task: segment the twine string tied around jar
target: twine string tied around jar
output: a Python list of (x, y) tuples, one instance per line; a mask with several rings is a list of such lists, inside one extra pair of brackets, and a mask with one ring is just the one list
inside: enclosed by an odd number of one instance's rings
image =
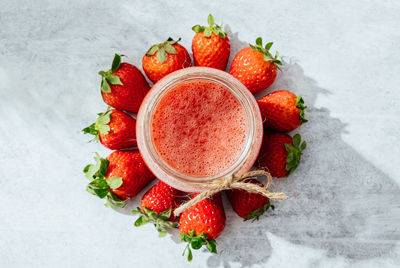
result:
[[(219, 192), (224, 190), (235, 189), (242, 189), (248, 192), (253, 193), (260, 194), (274, 200), (282, 200), (287, 196), (283, 193), (273, 193), (268, 191), (267, 188), (271, 185), (272, 181), (272, 177), (270, 173), (264, 170), (259, 169), (259, 170), (250, 171), (238, 176), (239, 175), (234, 174), (228, 177), (222, 178), (210, 183), (209, 189), (200, 193), (196, 196), (187, 202), (183, 204), (174, 210), (174, 215), (178, 216), (185, 210), (203, 200), (210, 197)], [(247, 182), (243, 180), (259, 175), (263, 175), (267, 177), (267, 182), (264, 186), (260, 186), (256, 184)]]

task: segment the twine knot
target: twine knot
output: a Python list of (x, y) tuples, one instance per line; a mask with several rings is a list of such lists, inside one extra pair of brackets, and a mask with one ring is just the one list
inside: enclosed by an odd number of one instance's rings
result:
[(233, 182), (235, 177), (234, 176), (233, 174), (232, 176), (225, 178), (221, 179), (221, 182), (220, 183), (221, 187), (226, 189), (230, 188), (230, 187)]
[[(174, 215), (178, 216), (185, 210), (203, 200), (221, 191), (231, 189), (242, 189), (252, 193), (261, 194), (269, 198), (269, 199), (282, 200), (286, 197), (284, 193), (272, 193), (266, 190), (272, 184), (272, 177), (269, 172), (259, 169), (261, 170), (250, 171), (242, 175), (238, 175), (234, 174), (228, 177), (222, 178), (211, 183), (209, 189), (199, 194), (195, 197), (187, 202), (183, 204), (174, 210)], [(264, 186), (260, 186), (256, 184), (252, 183), (244, 182), (243, 180), (253, 177), (259, 175), (263, 175), (267, 177), (267, 182)]]

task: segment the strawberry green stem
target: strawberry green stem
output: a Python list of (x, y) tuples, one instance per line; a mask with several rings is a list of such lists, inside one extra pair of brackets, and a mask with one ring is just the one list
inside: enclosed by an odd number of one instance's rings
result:
[(304, 101), (301, 95), (300, 96), (296, 98), (296, 107), (300, 109), (300, 113), (299, 117), (302, 122), (303, 123), (309, 122), (308, 121), (305, 117), (305, 109), (308, 107), (304, 105)]
[(171, 207), (167, 210), (158, 214), (157, 212), (151, 210), (146, 207), (144, 207), (142, 211), (142, 209), (138, 207), (137, 210), (132, 210), (131, 213), (134, 214), (141, 214), (141, 216), (135, 221), (134, 225), (137, 227), (141, 226), (148, 223), (153, 223), (156, 229), (161, 237), (165, 237), (167, 233), (166, 227), (169, 228), (175, 228), (178, 226), (178, 222), (168, 221), (169, 217), (170, 218), (172, 211), (172, 207)]
[(305, 141), (304, 140), (301, 144), (301, 138), (300, 134), (297, 134), (292, 138), (293, 146), (289, 144), (285, 143), (284, 145), (287, 152), (288, 152), (288, 157), (287, 155), (285, 168), (288, 172), (289, 170), (289, 175), (297, 168), (300, 162), (303, 150), (305, 149), (307, 145)]
[(184, 256), (187, 249), (188, 253), (188, 258), (187, 258), (189, 262), (193, 260), (191, 259), (193, 258), (191, 249), (197, 250), (201, 248), (204, 245), (206, 245), (208, 249), (211, 253), (217, 253), (216, 245), (216, 241), (214, 240), (208, 240), (207, 238), (207, 234), (203, 233), (199, 234), (201, 235), (197, 235), (196, 236), (195, 231), (192, 230), (187, 233), (181, 233), (181, 241), (187, 242), (187, 244), (183, 252), (182, 256)]
[(244, 220), (245, 221), (252, 220), (253, 223), (255, 220), (259, 220), (259, 218), (262, 214), (263, 215), (270, 207), (273, 211), (275, 208), (273, 204), (272, 206), (270, 202), (267, 202), (264, 206), (260, 208), (255, 210), (248, 214)]
[(112, 64), (111, 69), (105, 72), (106, 71), (99, 71), (99, 75), (102, 77), (101, 86), (101, 91), (106, 93), (110, 93), (111, 89), (110, 84), (113, 85), (123, 85), (123, 84), (118, 76), (112, 74), (119, 68), (121, 63), (121, 59), (124, 55), (115, 54)]
[(275, 56), (271, 56), (273, 55), (269, 51), (273, 44), (273, 42), (268, 42), (263, 48), (262, 39), (263, 38), (259, 37), (256, 40), (256, 45), (249, 44), (249, 45), (253, 50), (261, 52), (264, 56), (264, 61), (270, 61), (278, 65), (282, 65), (282, 64), (281, 60), (278, 59), (279, 55), (278, 51), (275, 52)]
[(106, 178), (105, 176), (108, 168), (109, 162), (108, 160), (100, 157), (98, 153), (96, 153), (94, 158), (96, 162), (95, 164), (90, 164), (85, 167), (83, 171), (85, 175), (90, 181), (88, 185), (86, 190), (90, 193), (102, 199), (106, 198), (107, 202), (105, 205), (109, 207), (123, 207), (126, 205), (126, 201), (122, 200), (110, 191), (112, 189), (116, 189), (120, 187), (123, 183), (123, 179), (118, 177), (112, 177)]
[(98, 118), (95, 123), (94, 123), (87, 127), (82, 130), (84, 134), (89, 134), (94, 135), (93, 141), (99, 141), (99, 135), (100, 133), (104, 134), (108, 134), (110, 131), (110, 127), (107, 125), (110, 123), (111, 119), (111, 112), (108, 107), (107, 112), (102, 113), (98, 113)]
[(162, 63), (166, 62), (168, 58), (168, 54), (176, 54), (178, 53), (174, 47), (172, 46), (177, 43), (182, 39), (178, 37), (178, 40), (173, 40), (170, 36), (167, 40), (162, 43), (156, 44), (150, 47), (150, 48), (146, 53), (145, 55), (149, 57), (154, 55), (157, 51), (157, 55), (156, 57), (159, 62)]
[(196, 32), (196, 33), (200, 33), (203, 32), (204, 37), (211, 37), (212, 32), (213, 33), (216, 35), (220, 36), (221, 38), (225, 38), (227, 34), (223, 29), (222, 27), (223, 25), (222, 24), (220, 25), (215, 24), (214, 18), (211, 13), (210, 15), (209, 13), (208, 20), (208, 27), (202, 26), (200, 25), (196, 25), (192, 27), (192, 30)]

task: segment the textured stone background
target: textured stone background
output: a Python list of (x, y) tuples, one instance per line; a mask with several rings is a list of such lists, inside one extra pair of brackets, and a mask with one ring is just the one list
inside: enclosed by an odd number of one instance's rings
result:
[[(308, 105), (307, 116), (311, 121), (298, 129), (308, 144), (301, 166), (292, 176), (275, 182), (274, 187), (287, 193), (291, 198), (276, 205), (277, 209), (256, 223), (243, 223), (231, 210), (227, 201), (227, 228), (218, 240), (219, 255), (213, 255), (205, 251), (195, 252), (193, 267), (400, 267), (400, 148), (399, 144), (400, 128), (400, 3), (396, 1), (277, 1), (202, 1), (196, 4), (185, 1), (24, 1), (0, 0), (0, 23), (0, 267), (187, 267), (187, 262), (180, 255), (185, 245), (177, 243), (176, 234), (160, 240), (150, 224), (137, 230), (133, 225), (134, 216), (105, 208), (101, 201), (85, 192), (86, 181), (81, 172), (84, 165), (92, 160), (92, 152), (109, 153), (99, 145), (86, 142), (90, 139), (79, 131), (95, 119), (95, 113), (106, 109), (99, 94), (99, 78), (97, 71), (110, 65), (114, 52), (126, 54), (130, 63), (140, 66), (142, 55), (149, 46), (170, 36), (183, 38), (183, 44), (189, 49), (193, 33), (190, 29), (192, 25), (205, 22), (209, 11), (214, 14), (218, 23), (224, 22), (231, 38), (233, 51), (231, 59), (237, 51), (258, 36), (275, 41), (274, 50), (279, 50), (286, 64), (271, 90), (288, 89), (303, 95)], [(133, 201), (129, 208), (137, 206)]]

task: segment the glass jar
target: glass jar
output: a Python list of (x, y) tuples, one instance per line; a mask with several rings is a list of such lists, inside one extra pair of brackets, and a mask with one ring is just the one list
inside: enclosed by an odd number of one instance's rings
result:
[[(207, 190), (211, 181), (236, 174), (240, 175), (248, 171), (253, 165), (258, 155), (261, 146), (263, 134), (263, 128), (261, 116), (257, 103), (254, 97), (246, 87), (235, 78), (228, 73), (220, 70), (204, 67), (191, 67), (176, 71), (168, 75), (156, 83), (148, 93), (143, 101), (137, 116), (137, 126), (136, 130), (138, 147), (146, 164), (157, 178), (176, 188), (186, 192), (200, 192)], [(247, 123), (246, 138), (243, 148), (236, 161), (221, 172), (212, 176), (200, 177), (181, 173), (170, 166), (164, 161), (158, 153), (155, 147), (152, 136), (152, 120), (155, 111), (161, 99), (171, 90), (184, 82), (203, 81), (215, 83), (224, 87), (235, 96), (245, 111)]]

